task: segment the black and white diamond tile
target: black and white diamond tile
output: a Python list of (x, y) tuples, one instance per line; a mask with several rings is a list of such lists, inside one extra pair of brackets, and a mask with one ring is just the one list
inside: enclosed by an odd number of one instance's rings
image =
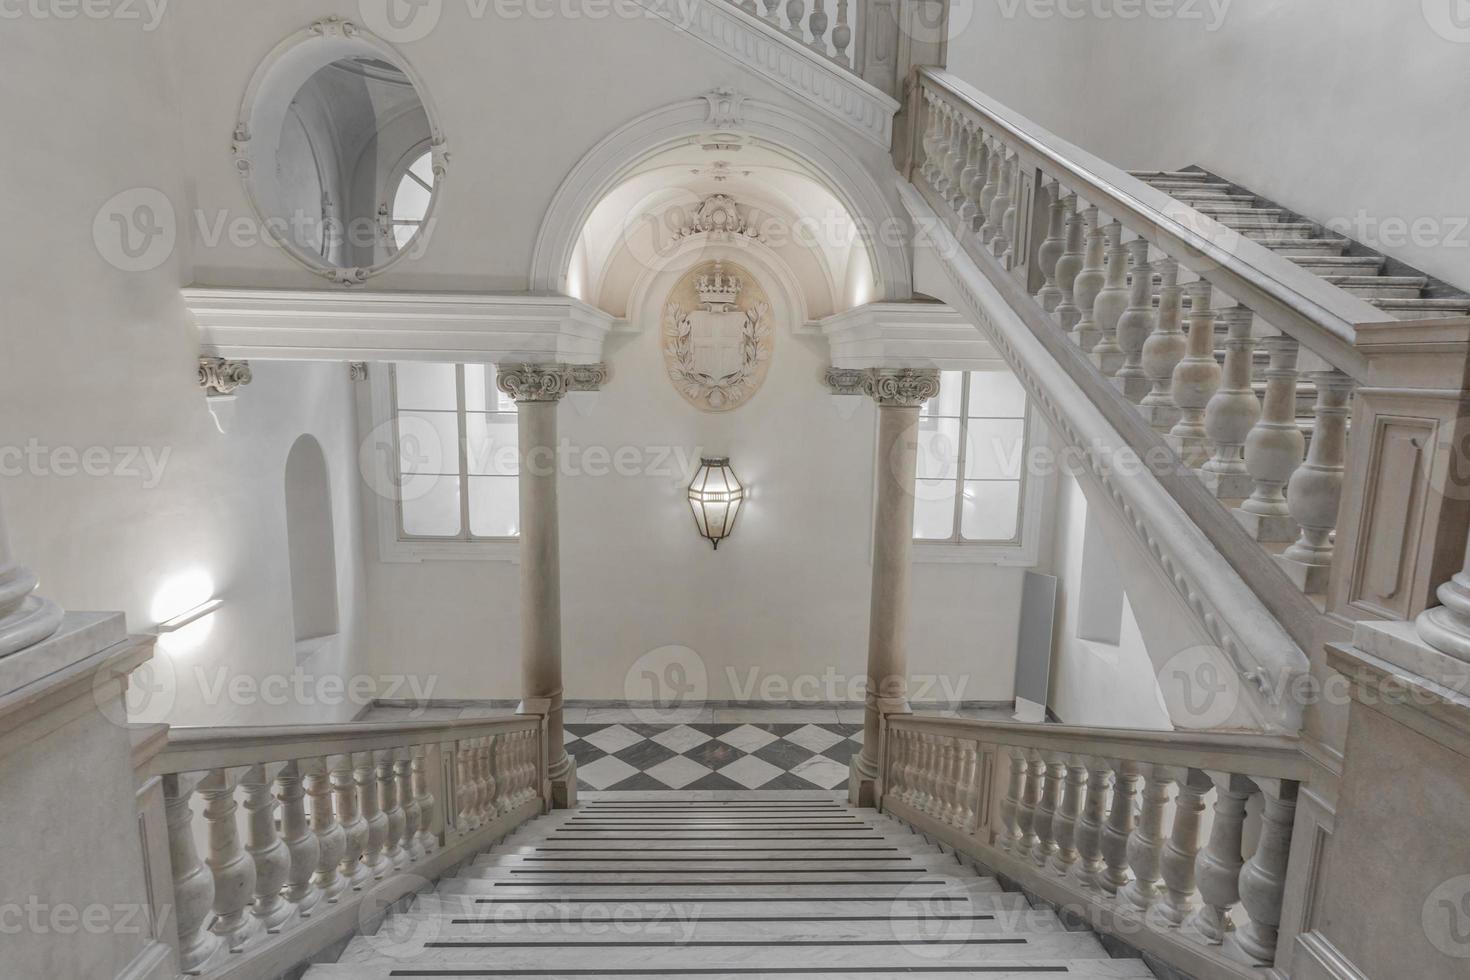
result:
[(835, 789), (847, 784), (849, 760), (861, 749), (861, 725), (826, 723), (745, 723), (660, 725), (587, 723), (565, 725), (565, 746), (577, 763), (579, 787), (583, 790), (790, 790)]

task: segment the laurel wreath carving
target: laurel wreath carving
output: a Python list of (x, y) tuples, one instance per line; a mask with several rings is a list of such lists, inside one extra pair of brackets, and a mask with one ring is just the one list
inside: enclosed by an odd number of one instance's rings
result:
[(695, 361), (692, 328), (688, 315), (679, 304), (670, 302), (666, 307), (664, 323), (665, 348), (674, 357), (668, 375), (687, 397), (703, 401), (715, 410), (724, 410), (740, 403), (755, 391), (755, 378), (760, 364), (770, 358), (769, 346), (763, 343), (771, 334), (767, 303), (757, 301), (746, 313), (746, 322), (742, 330), (742, 365), (739, 370), (718, 377), (698, 370)]

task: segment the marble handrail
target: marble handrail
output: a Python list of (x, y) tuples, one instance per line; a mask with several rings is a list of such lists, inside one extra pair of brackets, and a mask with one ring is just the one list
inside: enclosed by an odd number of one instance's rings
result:
[[(891, 715), (883, 728), (881, 808), (1020, 884), (1022, 888), (1191, 975), (1252, 977), (1275, 960), (1296, 798), (1309, 766), (1290, 738), (1229, 733), (1157, 732), (984, 722), (936, 717)], [(1247, 812), (1260, 814), (1259, 830), (1247, 836)]]

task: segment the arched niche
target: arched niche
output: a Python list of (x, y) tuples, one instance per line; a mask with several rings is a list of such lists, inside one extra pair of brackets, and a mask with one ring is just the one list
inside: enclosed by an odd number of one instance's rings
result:
[[(289, 255), (325, 279), (346, 284), (363, 282), (426, 246), (449, 160), (443, 130), (423, 80), (393, 47), (352, 21), (331, 17), (317, 21), (280, 42), (260, 64), (247, 86), (234, 132), (233, 147), (237, 172), (267, 235)], [(395, 236), (402, 207), (412, 210), (418, 233), (405, 242)], [(411, 171), (429, 186), (421, 197), (398, 194)]]
[(294, 630), (294, 638), (298, 646), (336, 634), (339, 630), (337, 575), (330, 478), (325, 456), (319, 442), (312, 435), (301, 435), (288, 452), (284, 474), (284, 490)]

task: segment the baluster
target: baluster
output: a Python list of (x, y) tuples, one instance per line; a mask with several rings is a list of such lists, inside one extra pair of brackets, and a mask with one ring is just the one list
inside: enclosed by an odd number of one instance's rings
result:
[(345, 830), (338, 821), (333, 805), (331, 780), (325, 759), (314, 759), (309, 765), (306, 777), (306, 794), (311, 799), (310, 826), (318, 845), (318, 859), (311, 879), (314, 887), (328, 903), (337, 904), (341, 894), (348, 886), (348, 880), (342, 876), (341, 869), (347, 845)]
[(1199, 840), (1202, 814), (1205, 808), (1204, 796), (1214, 785), (1208, 776), (1198, 770), (1188, 770), (1178, 781), (1171, 838), (1165, 847), (1160, 860), (1164, 888), (1153, 908), (1153, 914), (1170, 927), (1180, 926), (1195, 909), (1194, 895), (1196, 888), (1195, 865), (1200, 846)]
[(308, 820), (306, 809), (306, 793), (303, 773), (310, 766), (293, 760), (283, 767), (277, 777), (278, 797), (281, 807), (281, 835), (289, 857), (289, 871), (283, 895), (295, 908), (298, 915), (308, 918), (322, 893), (312, 880), (320, 859), (320, 843)]
[(396, 870), (402, 867), (406, 856), (400, 846), (405, 820), (404, 813), (399, 803), (395, 769), (395, 750), (378, 751), (375, 755), (379, 805), (384, 818), (386, 833), (383, 849), (383, 864)]
[(510, 774), (510, 763), (509, 748), (512, 735), (495, 736), (491, 745), (493, 768), (496, 779), (496, 794), (494, 798), (497, 813), (503, 813), (514, 807), (510, 799), (512, 784)]
[(1263, 543), (1285, 543), (1295, 539), (1299, 530), (1291, 516), (1284, 490), (1293, 473), (1302, 462), (1305, 449), (1305, 438), (1296, 420), (1298, 375), (1297, 364), (1299, 347), (1294, 339), (1284, 336), (1263, 338), (1262, 343), (1269, 355), (1263, 411), (1260, 418), (1247, 437), (1244, 450), (1245, 466), (1254, 483), (1251, 495), (1234, 512), (1237, 520), (1254, 539)]
[(1180, 413), (1180, 419), (1169, 432), (1168, 443), (1189, 467), (1198, 467), (1209, 458), (1208, 438), (1204, 425), (1205, 408), (1221, 382), (1221, 368), (1215, 357), (1215, 313), (1211, 307), (1212, 287), (1207, 281), (1199, 280), (1189, 284), (1187, 288), (1191, 302), (1186, 354), (1173, 371), (1172, 398)]
[(291, 871), (291, 854), (277, 832), (275, 817), (276, 799), (272, 791), (273, 778), (264, 765), (249, 767), (239, 783), (243, 790), (246, 821), (246, 852), (250, 855), (255, 868), (252, 913), (268, 933), (279, 932), (282, 925), (291, 915), (295, 908), (281, 895)]
[(1287, 493), (1290, 514), (1301, 529), (1301, 536), (1278, 557), (1278, 561), (1299, 588), (1308, 595), (1326, 592), (1333, 558), (1332, 533), (1336, 525), (1344, 476), (1348, 404), (1354, 385), (1351, 377), (1332, 369), (1311, 374), (1317, 390), (1312, 437), (1305, 462), (1290, 476)]
[(1139, 238), (1129, 242), (1127, 247), (1131, 268), (1131, 277), (1127, 307), (1120, 316), (1116, 326), (1117, 344), (1122, 353), (1122, 363), (1113, 377), (1114, 386), (1131, 402), (1139, 403), (1152, 387), (1143, 365), (1143, 349), (1154, 328), (1155, 317), (1152, 304), (1154, 267), (1148, 262), (1150, 246), (1146, 240)]
[(825, 0), (813, 0), (812, 11), (808, 19), (808, 27), (811, 39), (810, 46), (825, 56), (828, 54), (826, 36), (829, 24), (829, 19), (825, 9)]
[[(1010, 247), (1014, 218), (1015, 170), (1014, 155), (1002, 145), (1002, 161), (1000, 171), (1000, 185), (995, 198), (992, 203), (989, 219), (995, 226), (995, 234), (989, 242), (992, 254), (998, 257), (1004, 256)], [(1008, 227), (1006, 222), (1008, 217), (1012, 220), (1012, 226)]]
[(973, 206), (968, 226), (971, 232), (978, 235), (986, 222), (988, 214), (985, 199), (985, 193), (990, 181), (990, 164), (992, 156), (988, 139), (978, 125), (973, 142), (976, 156), (975, 171), (968, 193)]
[(848, 51), (852, 38), (852, 30), (849, 24), (849, 0), (837, 0), (837, 21), (832, 33), (833, 59), (843, 67), (852, 68), (852, 61)]
[(394, 770), (398, 796), (403, 811), (403, 825), (399, 843), (405, 862), (411, 864), (423, 860), (424, 852), (419, 843), (419, 829), (422, 812), (413, 787), (413, 748), (409, 747), (398, 751), (395, 755)]
[(1045, 780), (1046, 763), (1038, 757), (1028, 760), (1025, 788), (1018, 814), (1018, 822), (1022, 835), (1017, 849), (1018, 856), (1025, 857), (1030, 855), (1040, 841), (1035, 826), (1038, 807), (1042, 796), (1042, 787)]
[(1106, 763), (1098, 760), (1090, 760), (1088, 764), (1089, 774), (1086, 801), (1076, 834), (1076, 842), (1079, 858), (1073, 873), (1081, 884), (1094, 890), (1100, 888), (1099, 881), (1104, 865), (1101, 841), (1104, 818), (1110, 789), (1114, 781), (1114, 773)]
[(1101, 845), (1105, 867), (1097, 879), (1099, 886), (1107, 893), (1114, 894), (1129, 881), (1128, 840), (1135, 826), (1136, 816), (1135, 804), (1140, 778), (1133, 763), (1124, 761), (1117, 764), (1111, 807), (1101, 835)]
[(953, 132), (957, 122), (956, 112), (946, 103), (939, 102), (941, 122), (940, 132), (937, 138), (937, 147), (935, 175), (932, 185), (938, 196), (947, 199), (949, 190), (951, 158), (953, 150)]
[(980, 198), (980, 211), (976, 219), (976, 228), (982, 242), (988, 245), (999, 231), (998, 214), (993, 220), (992, 213), (995, 199), (1000, 193), (1002, 169), (1005, 155), (1003, 145), (997, 137), (989, 137), (987, 141), (987, 171), (986, 182)]
[(1252, 377), (1255, 345), (1252, 336), (1253, 312), (1246, 307), (1237, 306), (1221, 312), (1228, 331), (1221, 385), (1207, 405), (1204, 423), (1205, 431), (1215, 447), (1214, 455), (1202, 466), (1200, 477), (1217, 498), (1237, 500), (1249, 496), (1252, 484), (1244, 462), (1244, 444), (1262, 413), (1253, 388)]
[(1054, 824), (1061, 782), (1066, 770), (1062, 762), (1044, 761), (1044, 780), (1042, 794), (1038, 803), (1033, 826), (1037, 842), (1032, 852), (1032, 860), (1039, 867), (1045, 868), (1059, 848), (1054, 835)]
[(1240, 900), (1239, 876), (1244, 863), (1241, 852), (1246, 805), (1252, 785), (1241, 777), (1211, 774), (1216, 786), (1213, 823), (1208, 843), (1197, 857), (1195, 871), (1202, 905), (1187, 922), (1187, 927), (1210, 945), (1221, 944), (1226, 933), (1234, 929), (1229, 910)]
[(1122, 891), (1123, 897), (1136, 908), (1147, 911), (1160, 894), (1161, 864), (1164, 845), (1164, 826), (1165, 810), (1170, 800), (1170, 790), (1173, 778), (1161, 766), (1151, 766), (1147, 775), (1137, 825), (1127, 842), (1127, 859), (1134, 878)]
[(954, 178), (949, 191), (948, 198), (951, 208), (963, 219), (967, 192), (973, 180), (973, 174), (968, 169), (972, 156), (971, 144), (974, 140), (976, 130), (969, 121), (961, 118), (955, 138)]
[(780, 29), (779, 14), (780, 0), (762, 0), (762, 4), (764, 8), (764, 19)]
[(456, 802), (459, 809), (457, 824), (462, 831), (473, 829), (476, 825), (473, 812), (474, 794), (470, 764), (470, 753), (468, 740), (460, 740), (456, 745), (457, 798)]
[(945, 824), (953, 824), (957, 797), (955, 792), (957, 780), (954, 770), (957, 756), (954, 738), (942, 737), (940, 741), (940, 762), (937, 779), (939, 790), (935, 813), (936, 817)]
[(1083, 244), (1086, 221), (1077, 209), (1077, 195), (1068, 193), (1062, 201), (1066, 219), (1066, 232), (1063, 252), (1057, 264), (1056, 277), (1061, 296), (1054, 312), (1054, 319), (1064, 332), (1071, 334), (1080, 319), (1080, 311), (1075, 302), (1075, 281), (1083, 266)]
[(332, 756), (329, 761), (330, 775), (335, 808), (344, 833), (344, 848), (340, 872), (353, 890), (361, 890), (371, 877), (369, 869), (361, 860), (368, 837), (368, 826), (360, 811), (357, 790), (352, 768), (352, 757), (348, 755)]
[(1087, 767), (1069, 761), (1066, 765), (1062, 796), (1053, 821), (1054, 833), (1057, 845), (1052, 861), (1052, 869), (1061, 876), (1068, 875), (1079, 856), (1076, 846), (1076, 833), (1088, 776)]
[(913, 777), (913, 732), (900, 730), (895, 732), (898, 756), (897, 763), (897, 775), (899, 783), (897, 794), (898, 801), (906, 805), (910, 803), (914, 794)]
[(235, 798), (236, 777), (224, 769), (213, 769), (198, 786), (205, 803), (203, 815), (208, 826), (209, 856), (206, 861), (214, 879), (214, 920), (210, 927), (232, 952), (238, 952), (259, 931), (260, 921), (250, 914), (256, 875), (255, 865), (241, 844), (236, 814), (238, 808)]
[(961, 829), (967, 834), (974, 833), (979, 821), (977, 776), (979, 765), (978, 742), (966, 741), (961, 743), (960, 791), (960, 804), (958, 814)]
[(966, 127), (966, 162), (960, 173), (959, 190), (960, 205), (959, 216), (966, 227), (973, 228), (975, 218), (979, 209), (978, 194), (981, 188), (980, 176), (982, 135), (979, 126), (975, 125)]
[(1262, 820), (1259, 841), (1254, 854), (1244, 866), (1239, 879), (1240, 901), (1250, 920), (1239, 928), (1224, 949), (1229, 954), (1252, 965), (1265, 966), (1274, 963), (1298, 789), (1297, 783), (1262, 780)]
[(1010, 763), (1010, 771), (1006, 794), (1001, 803), (1001, 818), (1004, 834), (997, 843), (1003, 851), (1018, 851), (1023, 834), (1019, 824), (1019, 810), (1028, 771), (1028, 764), (1023, 752), (1017, 748), (1009, 751)]
[(1005, 210), (1002, 215), (1002, 224), (999, 238), (1003, 238), (1003, 244), (997, 243), (998, 250), (996, 254), (1000, 258), (1004, 268), (1009, 269), (1015, 265), (1016, 260), (1014, 252), (1019, 236), (1017, 229), (1018, 214), (1022, 195), (1022, 180), (1020, 154), (1013, 154), (1010, 158), (1008, 167), (1003, 173), (1009, 180), (1008, 195)]
[(805, 44), (802, 22), (805, 14), (805, 0), (787, 0), (785, 7), (787, 22), (785, 29), (786, 33), (798, 41)]
[(1153, 388), (1140, 402), (1140, 411), (1151, 426), (1160, 431), (1166, 431), (1179, 421), (1179, 411), (1173, 400), (1172, 389), (1173, 372), (1186, 353), (1186, 338), (1181, 328), (1183, 288), (1178, 285), (1178, 262), (1166, 256), (1155, 264), (1161, 280), (1157, 313), (1153, 321), (1153, 330), (1142, 348), (1142, 367)]
[(1058, 284), (1057, 266), (1065, 250), (1065, 227), (1067, 215), (1060, 183), (1053, 182), (1050, 187), (1051, 197), (1048, 214), (1048, 227), (1046, 236), (1038, 248), (1038, 265), (1044, 277), (1044, 283), (1036, 297), (1045, 312), (1053, 314), (1062, 299), (1062, 292)]
[(1103, 288), (1098, 293), (1094, 303), (1093, 321), (1098, 334), (1098, 340), (1091, 352), (1091, 359), (1104, 375), (1110, 377), (1117, 373), (1124, 360), (1122, 351), (1117, 342), (1118, 323), (1129, 302), (1127, 275), (1128, 252), (1122, 241), (1122, 225), (1114, 219), (1104, 230), (1107, 246)]
[(383, 850), (387, 835), (387, 819), (381, 808), (377, 784), (373, 752), (354, 753), (354, 776), (357, 792), (359, 810), (366, 824), (367, 832), (362, 858), (363, 863), (372, 878), (382, 878), (389, 869)]
[(200, 860), (193, 831), (193, 813), (190, 803), (194, 790), (192, 777), (171, 774), (164, 777), (163, 787), (173, 890), (174, 914), (179, 941), (180, 967), (184, 973), (198, 973), (220, 947), (220, 938), (204, 926), (214, 905), (215, 884), (212, 873)]
[(758, 8), (754, 0), (738, 0), (738, 6), (743, 10), (750, 14), (759, 16)]
[(422, 855), (427, 856), (437, 851), (438, 842), (435, 830), (435, 822), (437, 801), (429, 789), (429, 769), (428, 746), (421, 745), (413, 747), (412, 776), (414, 798), (419, 808), (419, 827), (417, 835), (417, 842)]
[(1074, 281), (1073, 290), (1073, 300), (1080, 312), (1080, 317), (1073, 329), (1073, 337), (1084, 352), (1090, 353), (1099, 339), (1095, 318), (1095, 302), (1105, 282), (1105, 275), (1103, 267), (1105, 236), (1099, 222), (1100, 216), (1097, 207), (1088, 207), (1085, 212), (1087, 235), (1082, 267)]
[(924, 95), (926, 106), (926, 127), (922, 142), (924, 158), (919, 170), (921, 178), (932, 187), (937, 179), (937, 158), (939, 151), (939, 138), (941, 122), (941, 114), (937, 97), (930, 91), (925, 90)]
[(930, 802), (928, 771), (931, 745), (930, 736), (925, 733), (918, 733), (916, 751), (916, 790), (913, 804), (916, 809), (922, 812), (927, 812)]

